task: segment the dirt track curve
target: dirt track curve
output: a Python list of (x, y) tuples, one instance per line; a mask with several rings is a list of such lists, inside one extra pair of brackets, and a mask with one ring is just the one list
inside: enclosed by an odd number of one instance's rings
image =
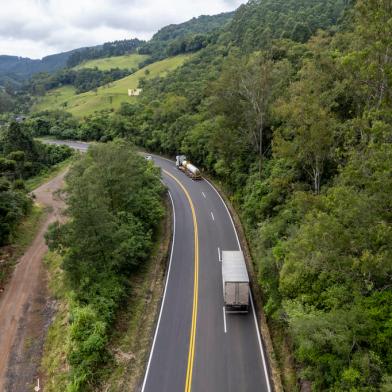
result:
[(64, 181), (65, 171), (53, 179), (35, 190), (36, 200), (40, 205), (51, 208), (36, 237), (33, 242), (18, 262), (11, 279), (0, 299), (0, 392), (15, 392), (32, 391), (31, 386), (35, 385), (40, 356), (43, 341), (44, 333), (47, 327), (50, 310), (50, 304), (46, 290), (45, 273), (42, 264), (42, 260), (47, 250), (44, 235), (50, 223), (61, 219), (61, 212), (64, 207), (64, 203), (56, 192), (62, 188)]

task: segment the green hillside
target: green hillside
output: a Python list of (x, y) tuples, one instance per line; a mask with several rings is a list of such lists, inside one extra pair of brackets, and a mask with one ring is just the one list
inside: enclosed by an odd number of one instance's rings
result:
[(206, 46), (209, 41), (208, 37), (213, 31), (217, 31), (231, 21), (235, 12), (229, 12), (216, 15), (203, 15), (179, 24), (171, 24), (159, 30), (152, 38), (149, 42), (139, 48), (139, 53), (149, 54), (155, 60), (182, 53), (195, 52)]
[(137, 68), (139, 64), (146, 60), (149, 56), (145, 55), (133, 54), (128, 55), (118, 56), (113, 57), (91, 60), (84, 62), (73, 69), (78, 70), (88, 68), (97, 68), (103, 71), (109, 70), (114, 68), (127, 69), (132, 69)]
[(132, 102), (138, 98), (128, 96), (128, 89), (138, 88), (140, 78), (151, 79), (159, 76), (163, 77), (169, 72), (177, 68), (190, 58), (190, 55), (182, 55), (156, 62), (145, 67), (133, 74), (110, 84), (101, 87), (96, 90), (80, 94), (75, 94), (75, 89), (69, 85), (51, 90), (34, 106), (33, 111), (38, 112), (38, 111), (63, 109), (80, 118), (101, 110), (110, 109), (116, 110), (120, 107), (122, 102)]

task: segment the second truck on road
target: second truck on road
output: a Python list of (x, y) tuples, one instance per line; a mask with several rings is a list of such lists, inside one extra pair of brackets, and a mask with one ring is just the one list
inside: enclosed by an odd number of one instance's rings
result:
[(176, 167), (180, 170), (182, 171), (188, 176), (194, 180), (201, 180), (202, 178), (200, 172), (200, 170), (188, 161), (185, 155), (178, 155), (180, 156), (176, 156)]

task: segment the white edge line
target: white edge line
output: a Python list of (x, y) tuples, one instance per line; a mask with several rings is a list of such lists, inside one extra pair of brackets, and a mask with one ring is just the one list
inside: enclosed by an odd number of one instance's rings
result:
[[(270, 380), (265, 359), (264, 351), (262, 345), (259, 328), (256, 317), (255, 310), (253, 302), (252, 294), (250, 294), (252, 309), (254, 317), (255, 325), (258, 337), (259, 346), (262, 357), (263, 365), (267, 382), (268, 392), (271, 392)], [(238, 245), (240, 250), (242, 250), (238, 235), (233, 219), (227, 206), (225, 202), (220, 194), (212, 183), (205, 178), (204, 179), (216, 193), (221, 200), (230, 218), (236, 237)], [(173, 163), (173, 161), (169, 159), (164, 157), (160, 157), (159, 155), (151, 154), (170, 162)], [(143, 392), (143, 388), (141, 392)], [(173, 238), (174, 240), (174, 235)]]
[(224, 328), (224, 332), (227, 333), (227, 329), (226, 318), (225, 306), (223, 306), (223, 312)]
[(144, 392), (149, 372), (152, 359), (156, 341), (159, 328), (162, 314), (165, 301), (168, 283), (170, 275), (174, 247), (176, 230), (176, 220), (175, 209), (173, 199), (169, 190), (168, 193), (171, 201), (173, 213), (173, 231), (171, 251), (169, 264), (168, 271), (166, 279), (164, 292), (162, 301), (158, 320), (154, 336), (153, 343), (151, 349), (149, 358), (143, 383), (142, 387), (141, 392)]
[[(264, 352), (261, 339), (260, 333), (257, 320), (254, 306), (253, 301), (252, 294), (250, 291), (250, 295), (252, 310), (254, 318), (255, 325), (257, 333), (259, 346), (262, 357), (263, 366), (266, 378), (267, 384), (268, 392), (271, 392), (270, 380), (267, 368)], [(205, 180), (210, 186), (217, 194), (221, 200), (226, 209), (227, 212), (229, 216), (235, 233), (238, 245), (240, 250), (242, 250), (238, 235), (233, 219), (229, 210), (225, 202), (220, 194), (211, 182), (206, 179)]]

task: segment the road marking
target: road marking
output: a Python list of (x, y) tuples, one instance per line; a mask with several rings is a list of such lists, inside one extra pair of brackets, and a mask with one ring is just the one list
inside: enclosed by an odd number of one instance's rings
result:
[(37, 382), (37, 386), (34, 387), (34, 391), (37, 392), (39, 392), (41, 390), (40, 385), (40, 381), (38, 377)]
[[(270, 378), (268, 373), (267, 366), (266, 362), (259, 329), (255, 311), (252, 295), (250, 291), (251, 306), (254, 318), (255, 325), (256, 329), (260, 352), (262, 357), (263, 367), (265, 374), (267, 385), (268, 392), (271, 392)], [(213, 184), (206, 179), (205, 180), (216, 193), (219, 197), (223, 204), (230, 218), (236, 237), (239, 249), (242, 250), (238, 235), (233, 219), (229, 210), (225, 202), (220, 194)]]
[(219, 248), (218, 246), (218, 259), (220, 263), (222, 261), (221, 256), (220, 246)]
[(206, 198), (206, 196), (204, 192), (202, 192), (203, 197)]
[(152, 346), (148, 362), (144, 379), (141, 392), (144, 392), (149, 372), (156, 341), (159, 328), (164, 305), (166, 296), (167, 288), (169, 280), (171, 269), (173, 253), (175, 240), (176, 230), (176, 219), (174, 203), (171, 193), (168, 191), (169, 196), (171, 201), (173, 213), (173, 232), (171, 250), (169, 263), (168, 270), (163, 297), (157, 325), (155, 332)]
[(215, 221), (215, 220), (213, 212), (211, 212), (211, 216), (213, 221)]
[(223, 306), (223, 312), (224, 328), (224, 332), (227, 333), (226, 317), (225, 306)]
[[(271, 392), (270, 378), (269, 378), (264, 352), (262, 345), (260, 334), (256, 317), (255, 310), (253, 302), (252, 293), (250, 293), (250, 296), (255, 325), (258, 337), (259, 348), (261, 353), (263, 365), (264, 372), (266, 377), (267, 385), (268, 392)], [(209, 180), (205, 179), (205, 180), (215, 192), (218, 196), (222, 202), (230, 218), (236, 237), (239, 249), (242, 250), (238, 235), (233, 219), (227, 206), (221, 195), (215, 187)], [(156, 156), (163, 159), (169, 162), (173, 163), (173, 161), (167, 158)], [(179, 182), (176, 178), (175, 181)]]
[(185, 194), (188, 200), (191, 209), (193, 221), (194, 229), (194, 242), (195, 246), (194, 251), (194, 287), (193, 300), (192, 323), (191, 328), (189, 348), (187, 369), (186, 378), (185, 388), (185, 392), (190, 392), (192, 385), (193, 367), (194, 361), (195, 347), (196, 333), (197, 319), (198, 297), (198, 286), (199, 264), (199, 258), (198, 227), (194, 205), (190, 195), (182, 183), (173, 175), (164, 169), (163, 168), (163, 172), (177, 182)]

